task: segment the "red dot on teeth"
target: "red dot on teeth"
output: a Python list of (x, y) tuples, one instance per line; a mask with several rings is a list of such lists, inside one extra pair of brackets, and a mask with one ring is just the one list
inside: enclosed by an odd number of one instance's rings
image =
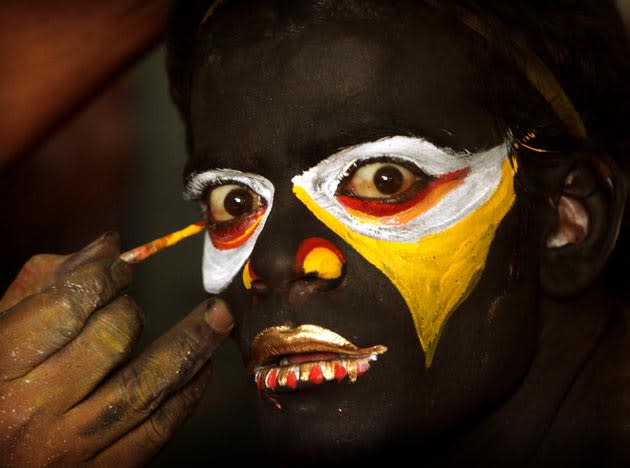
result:
[(291, 389), (295, 389), (297, 386), (297, 376), (295, 372), (294, 371), (290, 371), (287, 376), (287, 386), (291, 388)]
[(369, 370), (370, 366), (369, 362), (365, 361), (359, 361), (358, 366), (358, 375), (360, 376), (364, 374)]
[(345, 367), (343, 365), (339, 364), (335, 364), (334, 373), (335, 378), (338, 382), (339, 381), (343, 380), (346, 376), (347, 375), (347, 371)]
[(277, 373), (278, 373), (277, 369), (273, 369), (270, 373), (267, 378), (267, 384), (268, 388), (275, 389), (275, 388), (277, 384)]
[(309, 375), (309, 380), (313, 383), (317, 384), (321, 384), (323, 382), (324, 378), (322, 370), (320, 366), (316, 365), (312, 367), (312, 368)]

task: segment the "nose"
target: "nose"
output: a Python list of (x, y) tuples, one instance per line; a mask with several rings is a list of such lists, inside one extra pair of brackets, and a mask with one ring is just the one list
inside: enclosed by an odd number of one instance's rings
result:
[[(287, 296), (289, 302), (295, 302), (306, 298), (313, 293), (334, 289), (340, 285), (344, 277), (346, 260), (342, 252), (319, 227), (310, 222), (311, 215), (299, 211), (292, 215), (271, 217), (267, 225), (243, 270), (243, 283), (245, 288), (257, 294), (263, 294), (279, 292)], [(314, 233), (320, 236), (308, 236)]]

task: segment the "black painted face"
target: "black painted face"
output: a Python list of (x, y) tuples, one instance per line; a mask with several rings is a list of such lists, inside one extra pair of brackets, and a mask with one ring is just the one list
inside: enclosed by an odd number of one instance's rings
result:
[[(500, 399), (522, 376), (532, 356), (535, 337), (535, 255), (520, 255), (537, 249), (537, 232), (522, 230), (527, 210), (520, 198), (502, 222), (493, 241), (483, 274), (475, 289), (447, 321), (431, 367), (425, 368), (425, 358), (409, 311), (399, 291), (386, 276), (314, 216), (293, 194), (291, 179), (342, 148), (395, 135), (423, 137), (437, 146), (477, 152), (496, 146), (506, 139), (507, 130), (485, 107), (481, 90), (486, 74), (497, 73), (473, 42), (479, 39), (464, 28), (421, 9), (402, 16), (324, 22), (287, 32), (283, 24), (253, 10), (238, 18), (227, 10), (215, 19), (226, 46), (214, 51), (196, 70), (192, 98), (193, 155), (188, 168), (197, 172), (219, 168), (259, 174), (275, 185), (273, 207), (250, 257), (252, 267), (265, 289), (254, 293), (245, 289), (240, 270), (225, 293), (238, 321), (237, 334), (245, 362), (250, 360), (253, 337), (270, 326), (313, 324), (334, 331), (360, 347), (382, 344), (389, 348), (356, 383), (328, 382), (292, 392), (258, 396), (262, 427), (272, 452), (291, 456), (339, 459), (344, 456), (371, 455), (391, 445), (410, 443), (419, 463), (429, 457), (431, 442), (472, 422), (480, 410)], [(314, 280), (294, 271), (296, 252), (304, 240), (315, 237), (331, 241), (346, 259), (342, 278), (334, 281)], [(249, 35), (259, 22), (269, 22), (268, 33), (253, 40)]]

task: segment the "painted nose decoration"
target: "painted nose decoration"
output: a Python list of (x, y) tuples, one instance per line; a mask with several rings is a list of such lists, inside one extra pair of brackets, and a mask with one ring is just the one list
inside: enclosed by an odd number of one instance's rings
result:
[[(297, 275), (312, 276), (322, 279), (331, 280), (341, 278), (346, 260), (344, 256), (338, 248), (331, 242), (325, 239), (314, 237), (303, 241), (297, 251), (295, 261), (294, 271)], [(262, 279), (254, 272), (249, 259), (243, 268), (243, 283), (246, 289), (251, 289), (254, 281)]]

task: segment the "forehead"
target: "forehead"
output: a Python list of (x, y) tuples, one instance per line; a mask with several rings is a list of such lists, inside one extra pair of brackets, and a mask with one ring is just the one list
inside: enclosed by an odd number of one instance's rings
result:
[[(487, 77), (494, 73), (491, 61), (478, 45), (479, 39), (464, 27), (440, 16), (434, 11), (416, 8), (406, 14), (375, 16), (367, 18), (332, 18), (291, 28), (284, 24), (268, 23), (254, 38), (250, 28), (245, 33), (233, 28), (218, 28), (225, 40), (214, 39), (222, 45), (214, 48), (210, 38), (208, 53), (200, 59), (194, 75), (191, 108), (191, 125), (194, 150), (188, 165), (189, 172), (217, 167), (228, 167), (270, 176), (304, 170), (341, 148), (391, 135), (405, 135), (425, 138), (437, 145), (473, 151), (492, 147), (504, 139), (506, 132), (487, 109), (483, 87)], [(249, 16), (244, 28), (256, 21), (269, 22), (265, 15)], [(233, 25), (236, 18), (228, 16), (224, 21)]]

